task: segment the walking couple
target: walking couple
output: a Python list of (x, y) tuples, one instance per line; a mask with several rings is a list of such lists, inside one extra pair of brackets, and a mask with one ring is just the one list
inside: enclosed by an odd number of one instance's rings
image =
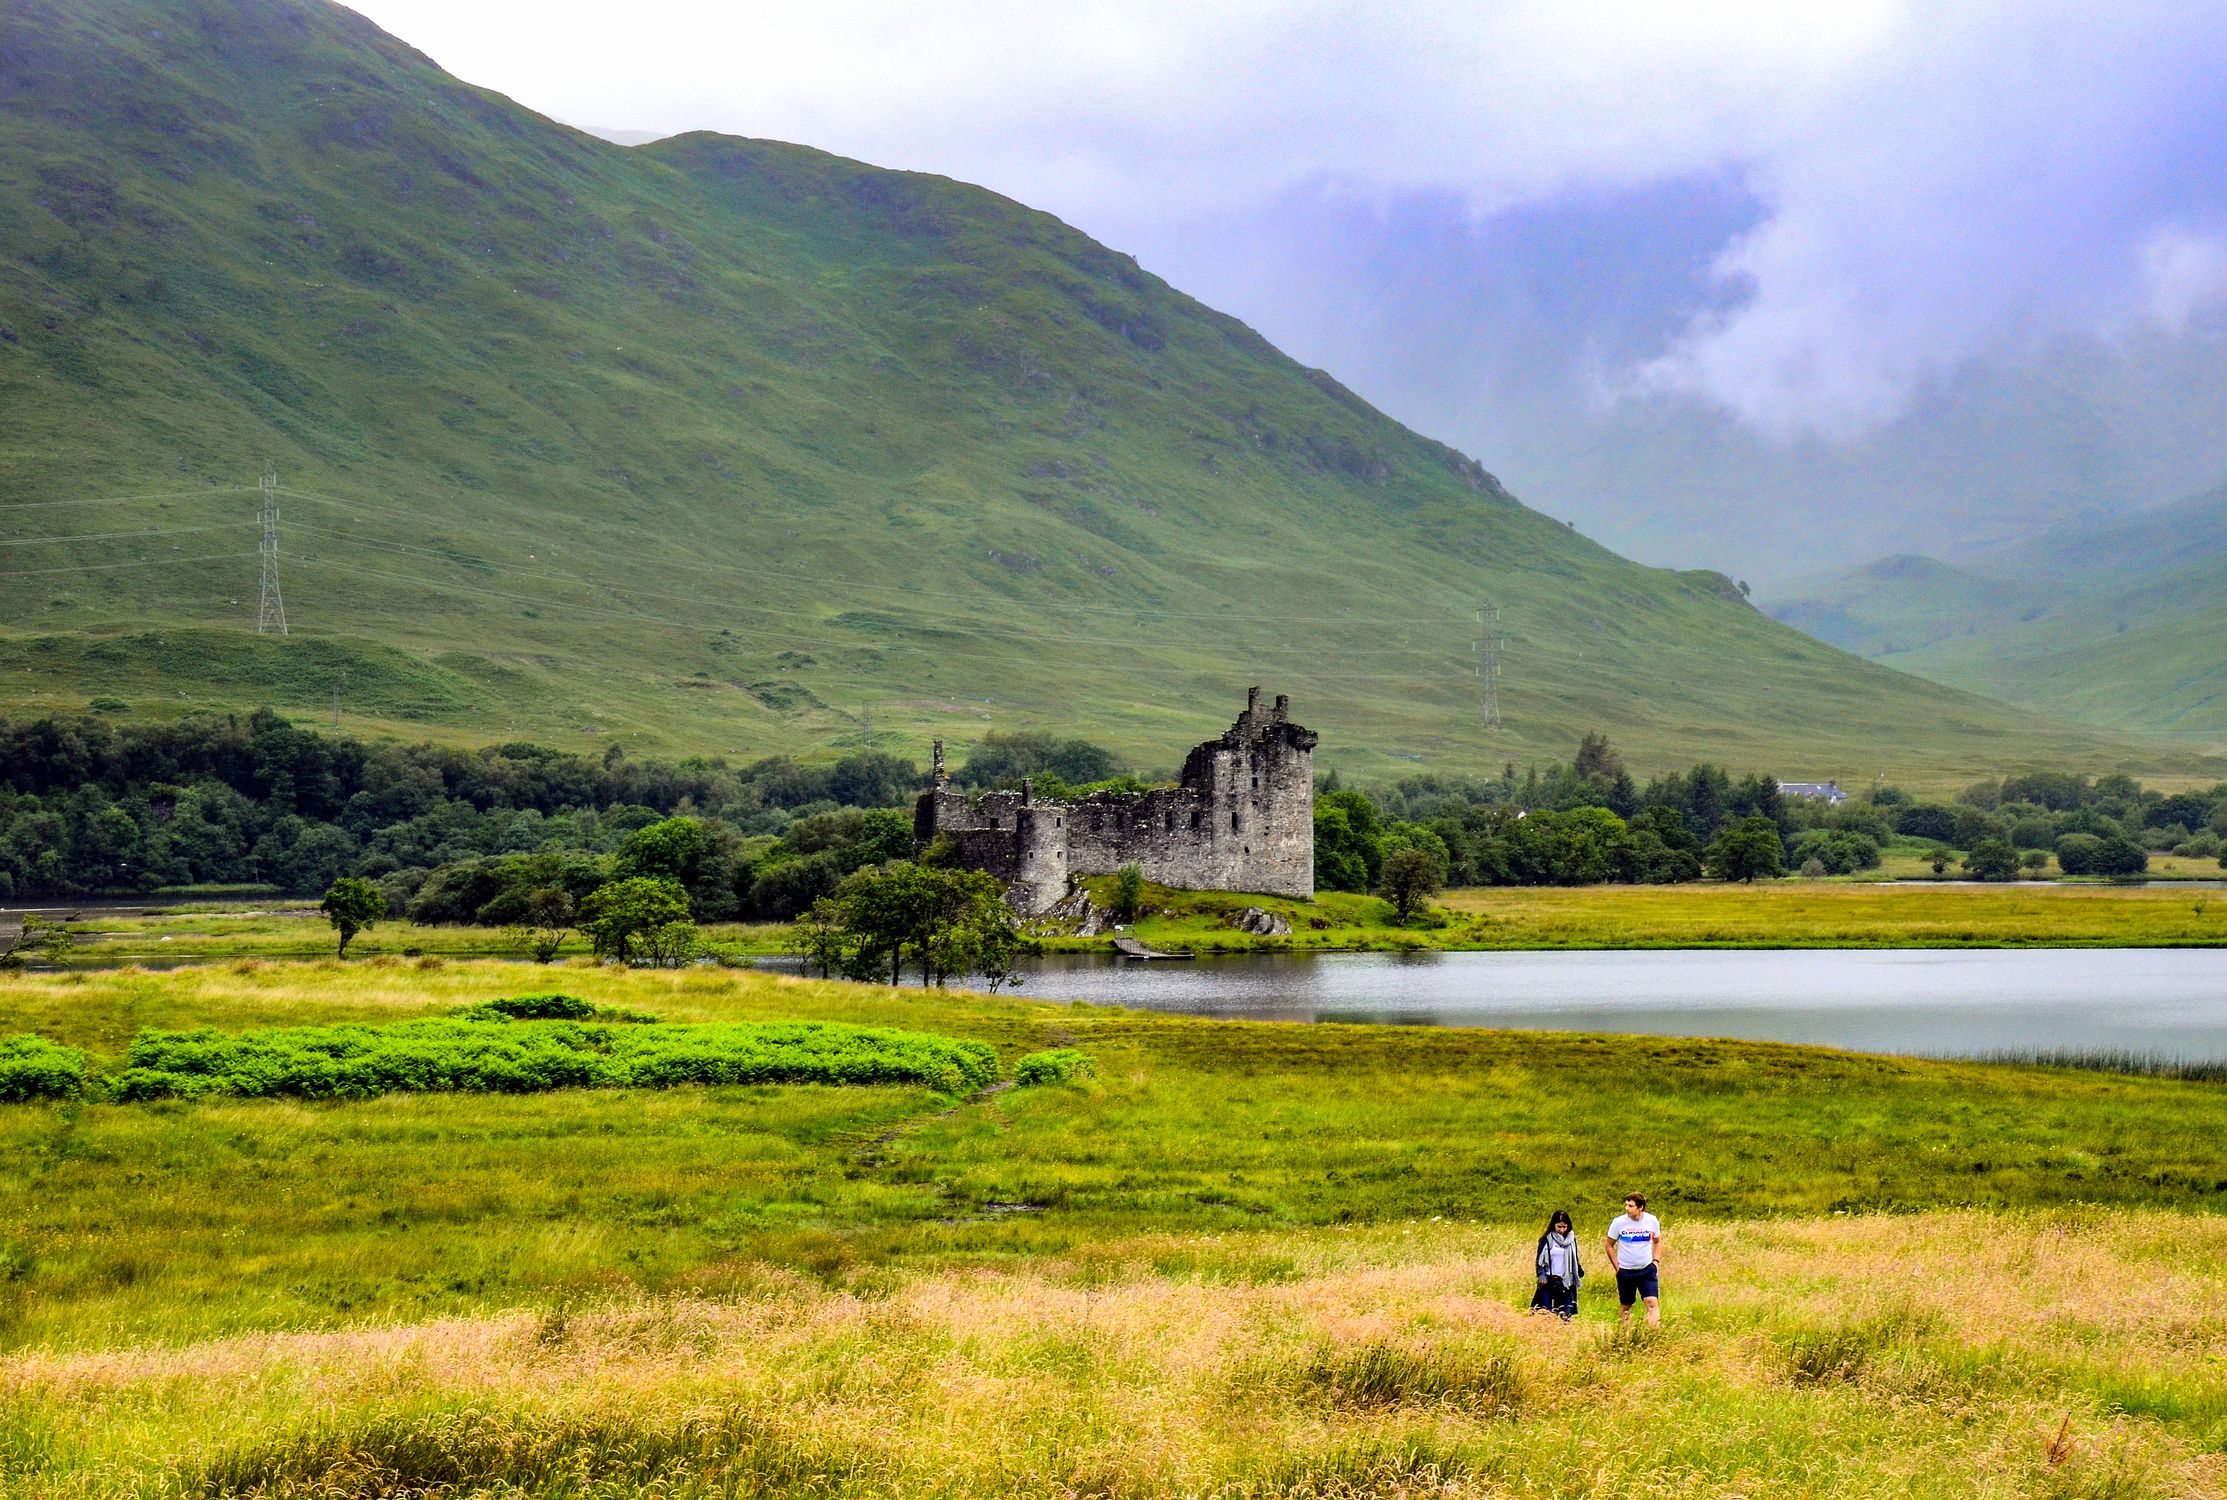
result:
[[(1659, 1325), (1659, 1266), (1662, 1236), (1659, 1220), (1646, 1210), (1645, 1194), (1635, 1193), (1625, 1199), (1624, 1213), (1613, 1219), (1603, 1242), (1616, 1269), (1619, 1300), (1619, 1323), (1628, 1322), (1635, 1301), (1644, 1301), (1648, 1325)], [(1576, 1315), (1578, 1291), (1584, 1274), (1572, 1220), (1566, 1211), (1556, 1210), (1536, 1250), (1537, 1287), (1531, 1309), (1551, 1312), (1566, 1320)]]

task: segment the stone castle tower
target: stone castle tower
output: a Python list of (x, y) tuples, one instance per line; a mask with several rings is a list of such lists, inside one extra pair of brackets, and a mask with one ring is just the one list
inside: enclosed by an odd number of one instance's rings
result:
[(1006, 883), (1008, 899), (1024, 914), (1041, 913), (1067, 894), (1073, 876), (1108, 874), (1135, 862), (1150, 881), (1177, 888), (1246, 891), (1308, 898), (1313, 892), (1313, 733), (1289, 721), (1288, 698), (1280, 694), (1264, 714), (1257, 687), (1230, 730), (1190, 751), (1176, 786), (1135, 793), (1098, 793), (1076, 801), (1039, 800), (1026, 780), (1020, 790), (968, 796), (950, 787), (938, 741), (931, 789), (916, 803), (915, 836), (919, 848), (939, 836), (949, 839), (964, 864), (994, 873)]

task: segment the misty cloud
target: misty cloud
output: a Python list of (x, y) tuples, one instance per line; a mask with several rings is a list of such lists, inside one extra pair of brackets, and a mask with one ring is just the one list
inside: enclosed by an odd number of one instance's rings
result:
[(1720, 405), (1767, 435), (1848, 438), (1891, 421), (1922, 380), (2012, 339), (2109, 326), (2139, 315), (2173, 327), (2220, 297), (2227, 4), (1895, 6), (1435, 4), (1030, 5), (742, 7), (664, 0), (619, 9), (585, 0), (365, 0), (364, 10), (457, 70), (563, 117), (658, 129), (711, 128), (804, 141), (885, 164), (944, 172), (998, 188), (1096, 231), (1243, 220), (1310, 183), (1360, 198), (1449, 193), (1480, 218), (1565, 197), (1729, 172), (1765, 206), (1764, 219), (1718, 251), (1723, 297), (1612, 381), (1628, 395), (1683, 393)]

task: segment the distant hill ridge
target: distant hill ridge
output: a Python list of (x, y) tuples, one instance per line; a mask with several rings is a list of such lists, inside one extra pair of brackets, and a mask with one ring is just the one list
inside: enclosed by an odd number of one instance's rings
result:
[[(157, 714), (258, 703), (412, 733), (737, 753), (899, 747), (1034, 724), (1093, 735), (1147, 766), (1168, 764), (1254, 682), (1285, 691), (1347, 769), (1460, 768), (1567, 751), (1584, 728), (1607, 727), (1642, 768), (1698, 758), (1856, 774), (1999, 768), (2005, 756), (2156, 768), (2154, 755), (1859, 662), (1761, 617), (1720, 576), (1640, 568), (1517, 503), (1478, 462), (1390, 422), (1336, 382), (1056, 220), (983, 190), (779, 144), (695, 133), (621, 149), (467, 85), (352, 12), (312, 0), (21, 0), (0, 17), (0, 701)], [(278, 467), (288, 640), (255, 636), (254, 479), (266, 458)], [(1500, 606), (1503, 732), (1480, 724), (1477, 647), (1483, 604)]]
[(2110, 729), (2171, 733), (2209, 741), (2227, 734), (2227, 487), (2131, 515), (2069, 524), (1975, 553), (1964, 569), (1926, 558), (1895, 557), (1806, 581), (1766, 605), (1772, 616), (1834, 644), (1940, 681)]

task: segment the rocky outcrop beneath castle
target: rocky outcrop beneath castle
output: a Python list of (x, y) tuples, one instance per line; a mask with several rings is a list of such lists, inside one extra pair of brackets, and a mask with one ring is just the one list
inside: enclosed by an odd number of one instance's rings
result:
[(1292, 928), (1288, 919), (1259, 907), (1247, 907), (1235, 920), (1233, 925), (1239, 930), (1255, 936), (1270, 937), (1290, 936)]
[(1091, 937), (1103, 935), (1113, 929), (1112, 913), (1097, 905), (1086, 888), (1075, 883), (1066, 895), (1039, 914), (1040, 920), (1059, 929), (1072, 936)]
[(1318, 736), (1290, 721), (1286, 696), (1263, 712), (1257, 687), (1231, 729), (1191, 750), (1176, 786), (1134, 793), (1100, 793), (1074, 801), (1037, 799), (1030, 786), (969, 797), (949, 786), (938, 743), (933, 784), (915, 806), (915, 837), (919, 847), (944, 837), (962, 863), (991, 872), (1007, 885), (1009, 901), (1025, 914), (1043, 914), (1066, 897), (1074, 877), (1111, 873), (1134, 862), (1150, 881), (1181, 889), (1251, 891), (1305, 898), (1313, 894), (1312, 752)]

